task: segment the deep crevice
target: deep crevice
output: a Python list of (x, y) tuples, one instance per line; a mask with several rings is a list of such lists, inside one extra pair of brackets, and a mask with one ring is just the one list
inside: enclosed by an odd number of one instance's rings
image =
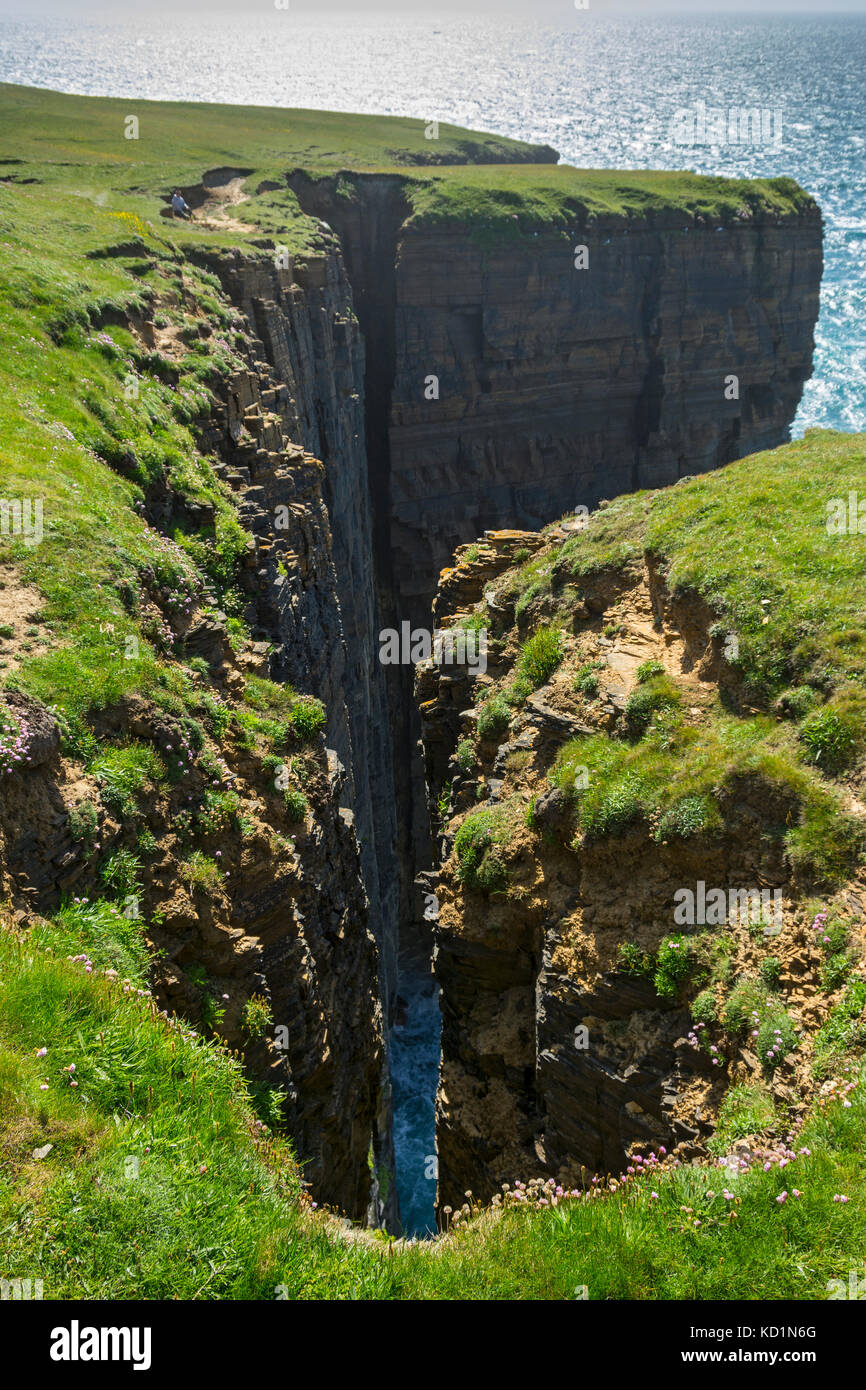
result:
[[(288, 180), (304, 212), (323, 220), (339, 239), (364, 345), (364, 415), (373, 548), (373, 567), (381, 626), (397, 628), (408, 615), (394, 571), (392, 536), (390, 417), (396, 367), (397, 286), (396, 273), (401, 229), (411, 210), (399, 176), (344, 174), (317, 181), (298, 171)], [(392, 738), (394, 797), (397, 810), (398, 922), (398, 992), (388, 1002), (388, 1027), (402, 1030), (395, 1042), (397, 1058), (397, 1103), (401, 1103), (401, 1083), (414, 1063), (410, 1049), (420, 1030), (421, 1049), (435, 1017), (431, 989), (432, 930), (425, 910), (423, 886), (416, 878), (432, 866), (431, 832), (420, 740), (420, 720), (413, 696), (413, 666), (384, 667)], [(411, 1210), (405, 1214), (411, 1233), (423, 1225), (424, 1183), (412, 1182)], [(405, 1137), (417, 1128), (417, 1115), (404, 1118), (395, 1111), (399, 1139), (402, 1118)], [(428, 1220), (432, 1222), (433, 1194), (430, 1180)], [(403, 1103), (414, 1109), (412, 1094)], [(431, 1118), (430, 1156), (434, 1147)], [(431, 590), (426, 607), (429, 612), (433, 595)], [(428, 1071), (429, 1056), (420, 1063)]]

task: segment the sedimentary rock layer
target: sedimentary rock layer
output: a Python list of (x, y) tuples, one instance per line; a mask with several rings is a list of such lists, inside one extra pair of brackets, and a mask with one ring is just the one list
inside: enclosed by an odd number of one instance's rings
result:
[[(379, 614), (383, 624), (428, 627), (437, 578), (457, 547), (491, 528), (536, 528), (573, 510), (636, 488), (662, 485), (785, 441), (811, 364), (822, 264), (821, 216), (815, 204), (797, 215), (743, 210), (725, 222), (679, 213), (600, 217), (488, 241), (479, 221), (430, 226), (410, 213), (405, 183), (399, 175), (341, 175), (339, 182), (297, 174), (290, 180), (305, 210), (327, 220), (340, 236), (365, 345), (366, 434)], [(405, 932), (425, 933), (413, 882), (432, 862), (410, 676), (396, 670), (389, 677), (400, 883), (398, 916)]]
[[(501, 248), (487, 249), (461, 228), (403, 228), (396, 251), (396, 372), (392, 396), (390, 439), (391, 544), (395, 581), (408, 616), (427, 614), (433, 577), (448, 563), (455, 547), (488, 529), (514, 526), (534, 529), (581, 506), (634, 489), (663, 485), (785, 441), (811, 364), (822, 264), (820, 212), (816, 208), (795, 218), (749, 215), (724, 225), (677, 217), (613, 219), (563, 232), (531, 233)], [(425, 379), (438, 377), (438, 399), (425, 400)], [(575, 269), (575, 247), (586, 247), (587, 269)]]

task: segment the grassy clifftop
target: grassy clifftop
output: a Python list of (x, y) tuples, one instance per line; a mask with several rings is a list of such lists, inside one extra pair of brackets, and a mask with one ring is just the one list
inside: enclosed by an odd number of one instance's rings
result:
[(260, 229), (298, 251), (315, 242), (316, 222), (304, 216), (285, 182), (287, 173), (302, 169), (313, 177), (332, 177), (343, 171), (398, 174), (415, 221), (428, 227), (458, 221), (502, 237), (550, 226), (564, 228), (589, 218), (674, 215), (688, 222), (716, 219), (725, 222), (763, 212), (781, 217), (816, 209), (812, 199), (791, 179), (745, 180), (705, 177), (686, 172), (580, 170), (557, 164), (554, 149), (441, 124), (435, 130), (421, 120), (312, 111), (84, 97), (0, 84), (0, 176), (42, 198), (43, 215), (82, 222), (99, 208), (152, 221), (175, 185), (194, 195), (206, 174), (215, 171), (238, 179), (230, 218), (201, 218), (195, 227), (173, 222), (170, 236), (180, 244), (211, 238), (223, 243), (251, 238)]
[[(251, 165), (261, 175), (294, 167), (326, 172), (342, 168), (371, 170), (432, 162), (457, 163), (467, 161), (519, 163), (529, 160), (555, 162), (556, 152), (547, 147), (440, 123), (435, 140), (425, 135), (426, 122), (409, 118), (297, 109), (79, 96), (0, 83), (0, 115), (6, 152), (33, 164), (87, 166), (111, 179), (137, 169), (163, 170), (169, 180), (182, 181), (212, 165)], [(125, 137), (126, 121), (132, 115), (140, 121), (137, 140)]]
[[(866, 843), (866, 637), (862, 629), (866, 540), (857, 509), (866, 458), (865, 437), (812, 430), (804, 439), (666, 489), (623, 496), (597, 510), (583, 527), (572, 518), (565, 537), (559, 524), (546, 529), (548, 544), (507, 573), (467, 622), (491, 627), (497, 678), (478, 690), (482, 724), (509, 726), (535, 688), (546, 687), (567, 716), (598, 726), (594, 737), (579, 736), (561, 750), (553, 779), (572, 790), (574, 766), (589, 767), (589, 785), (575, 790), (576, 836), (620, 835), (633, 826), (668, 827), (672, 836), (712, 837), (720, 828), (717, 800), (743, 777), (754, 776), (790, 802), (785, 823), (777, 827), (792, 872), (818, 885), (834, 885), (859, 872)], [(611, 727), (603, 710), (610, 694), (622, 703), (620, 722)], [(632, 654), (643, 645), (647, 659), (641, 666)]]
[[(442, 852), (437, 940), (446, 1019), (458, 1018), (461, 1031), (446, 1032), (439, 1094), (440, 1159), (489, 1193), (534, 1147), (543, 1149), (559, 1182), (570, 1181), (577, 1164), (606, 1162), (639, 1137), (672, 1147), (688, 1135), (687, 1153), (723, 1157), (772, 1136), (779, 1142), (809, 1106), (862, 1066), (866, 1044), (864, 889), (866, 885), (866, 673), (862, 624), (866, 543), (860, 513), (866, 440), (814, 430), (802, 440), (664, 489), (626, 496), (533, 534), (502, 531), (462, 549), (440, 583), (437, 617), (487, 634), (487, 668), (473, 677), (422, 669), (416, 683)], [(483, 1152), (474, 1146), (476, 1109), (502, 1084), (489, 1059), (501, 1053), (521, 1059), (509, 1082), (508, 1100), (525, 1126), (505, 1115)], [(508, 974), (514, 1020), (499, 1021), (495, 1055), (486, 1030), (504, 971), (521, 953), (544, 964)], [(742, 904), (749, 883), (778, 896), (773, 920)], [(586, 1023), (592, 1039), (587, 1052), (569, 1048), (571, 1030)], [(722, 911), (688, 909), (710, 884)], [(628, 1087), (636, 1059), (645, 1068), (634, 1091)], [(612, 1092), (624, 1101), (611, 1126)]]

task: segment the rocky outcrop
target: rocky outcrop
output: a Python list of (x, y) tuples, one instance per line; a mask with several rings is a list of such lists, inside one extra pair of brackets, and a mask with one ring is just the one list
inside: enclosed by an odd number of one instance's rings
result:
[[(514, 704), (496, 732), (478, 726), (483, 699), (507, 688), (522, 641), (544, 621), (544, 599), (515, 608), (522, 581), (513, 560), (536, 551), (551, 567), (573, 530), (562, 526), (539, 535), (488, 531), (475, 545), (462, 547), (441, 580), (434, 609), (438, 625), (482, 614), (492, 655), (486, 672), (428, 664), (417, 671), (416, 692), (422, 723), (426, 773), (438, 852), (435, 970), (441, 991), (442, 1055), (437, 1101), (438, 1208), (462, 1206), (466, 1189), (486, 1201), (505, 1183), (536, 1176), (579, 1185), (591, 1174), (620, 1173), (635, 1148), (665, 1148), (685, 1159), (704, 1153), (723, 1098), (731, 1084), (762, 1087), (794, 1115), (810, 1088), (809, 1041), (832, 1006), (820, 983), (821, 955), (812, 930), (809, 893), (793, 878), (779, 830), (797, 816), (790, 787), (745, 772), (715, 791), (721, 829), (708, 838), (657, 835), (645, 822), (625, 826), (617, 835), (575, 836), (574, 797), (548, 779), (558, 753), (577, 736), (608, 732), (620, 721), (641, 662), (656, 661), (680, 681), (689, 721), (697, 728), (718, 689), (719, 667), (708, 607), (694, 594), (672, 600), (656, 567), (645, 559), (585, 578), (557, 619), (565, 632), (563, 661), (542, 687)], [(689, 1001), (678, 988), (662, 994), (644, 967), (675, 928), (675, 892), (698, 882), (756, 886), (779, 893), (785, 931), (768, 938), (763, 926), (732, 918), (704, 940), (697, 975), (717, 999), (737, 981), (753, 981), (770, 953), (800, 1040), (784, 1067), (769, 1075), (751, 1035), (713, 1033), (714, 1047), (699, 1043)], [(479, 884), (468, 879), (455, 837), (479, 815), (497, 827), (498, 877)], [(829, 907), (863, 939), (863, 884), (842, 889)], [(591, 698), (580, 695), (575, 676), (595, 671), (598, 689)]]
[[(84, 773), (74, 759), (61, 752), (57, 722), (45, 708), (10, 694), (5, 705), (27, 728), (30, 763), (4, 775), (0, 822), (0, 894), (17, 909), (22, 925), (57, 909), (64, 898), (96, 900), (104, 895), (103, 867), (119, 850), (136, 857), (138, 887), (121, 906), (141, 919), (155, 957), (151, 986), (158, 1002), (209, 1032), (216, 1018), (218, 1035), (243, 1055), (249, 1080), (272, 1091), (315, 1197), (361, 1220), (394, 1218), (393, 1205), (378, 1202), (375, 1165), (390, 1160), (390, 1120), (375, 941), (370, 930), (354, 830), (339, 806), (343, 771), (323, 746), (303, 753), (309, 813), (300, 824), (289, 816), (258, 756), (237, 739), (205, 746), (176, 786), (150, 790), (134, 815), (105, 804), (101, 777)], [(186, 725), (144, 699), (130, 696), (103, 713), (93, 726), (108, 747), (134, 740), (153, 747), (167, 760), (183, 742)], [(237, 799), (236, 821), (195, 831), (190, 817), (214, 783), (214, 758), (222, 759), (221, 785)], [(185, 876), (192, 844), (220, 867), (201, 883)], [(249, 1036), (245, 1009), (254, 997), (262, 1001), (271, 1022), (261, 1039)], [(232, 667), (212, 671), (210, 690), (224, 676), (223, 699), (231, 706)], [(152, 849), (141, 853), (143, 833), (152, 836)]]

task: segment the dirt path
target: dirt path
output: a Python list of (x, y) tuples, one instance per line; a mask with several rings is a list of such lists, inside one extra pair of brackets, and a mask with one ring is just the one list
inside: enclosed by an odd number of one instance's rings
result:
[(225, 184), (209, 186), (204, 203), (193, 213), (192, 221), (210, 230), (228, 230), (247, 233), (253, 229), (250, 223), (241, 221), (229, 215), (229, 209), (249, 200), (249, 195), (243, 192), (244, 176), (239, 176), (228, 180)]

